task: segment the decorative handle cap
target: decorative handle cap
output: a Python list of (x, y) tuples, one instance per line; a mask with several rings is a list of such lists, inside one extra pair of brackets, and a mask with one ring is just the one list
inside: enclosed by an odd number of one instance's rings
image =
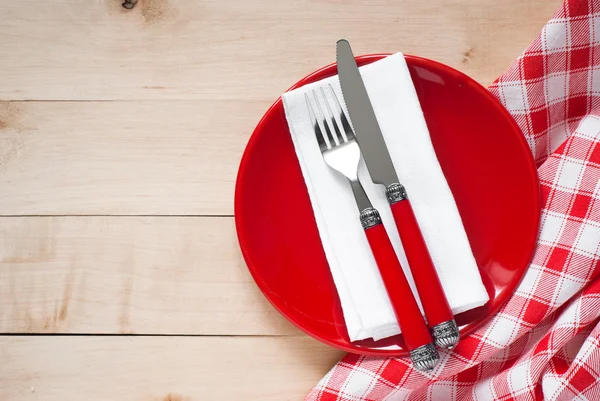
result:
[(389, 203), (391, 205), (400, 201), (407, 199), (407, 194), (405, 189), (402, 184), (395, 183), (388, 186), (386, 190), (386, 196)]
[(432, 332), (434, 339), (436, 345), (441, 348), (451, 349), (458, 343), (459, 339), (459, 330), (457, 325), (454, 320), (450, 320), (442, 323), (440, 323), (432, 328)]
[(436, 365), (439, 360), (439, 355), (433, 343), (428, 344), (424, 345), (410, 351), (410, 355), (414, 365), (417, 370), (424, 371), (428, 371), (432, 369)]
[(382, 221), (379, 213), (376, 209), (372, 208), (365, 208), (360, 214), (360, 221), (362, 226), (365, 230), (372, 227), (382, 223)]

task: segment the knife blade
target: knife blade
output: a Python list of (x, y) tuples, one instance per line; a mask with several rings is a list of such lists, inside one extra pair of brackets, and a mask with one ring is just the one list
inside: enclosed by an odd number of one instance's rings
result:
[(459, 341), (460, 333), (437, 273), (406, 192), (399, 181), (373, 108), (349, 43), (344, 39), (337, 41), (337, 67), (340, 84), (352, 126), (372, 181), (385, 186), (387, 199), (390, 206), (422, 304), (429, 325), (437, 345), (446, 348), (451, 348)]
[(337, 42), (337, 64), (338, 74), (343, 95), (354, 131), (372, 180), (376, 183), (385, 185), (386, 187), (399, 181), (371, 103), (351, 48), (347, 40), (342, 39)]

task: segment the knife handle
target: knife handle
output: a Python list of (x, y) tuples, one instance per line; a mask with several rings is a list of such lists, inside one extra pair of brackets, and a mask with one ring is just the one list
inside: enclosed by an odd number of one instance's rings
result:
[(432, 337), (399, 262), (377, 210), (373, 208), (367, 208), (361, 212), (360, 219), (383, 281), (405, 341), (406, 346), (409, 351), (415, 367), (420, 370), (430, 370), (437, 362), (439, 357), (434, 345)]
[(412, 207), (403, 186), (399, 184), (393, 184), (388, 187), (386, 193), (398, 230), (424, 311), (429, 326), (432, 330), (436, 345), (445, 348), (452, 348), (459, 340), (459, 331), (452, 312), (418, 224)]

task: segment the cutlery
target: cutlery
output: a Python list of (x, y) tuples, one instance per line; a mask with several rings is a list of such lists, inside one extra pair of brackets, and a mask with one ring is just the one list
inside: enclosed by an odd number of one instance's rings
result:
[(358, 143), (373, 182), (384, 185), (386, 189), (386, 196), (393, 214), (428, 324), (431, 329), (436, 345), (445, 348), (453, 348), (459, 340), (459, 331), (440, 282), (404, 187), (400, 184), (365, 87), (349, 43), (345, 40), (338, 40), (337, 45), (337, 68), (343, 96)]
[[(378, 212), (371, 204), (358, 178), (358, 168), (361, 155), (361, 151), (347, 117), (333, 89), (329, 87), (331, 102), (327, 96), (322, 86), (319, 95), (316, 89), (312, 91), (313, 106), (307, 93), (305, 99), (316, 137), (324, 160), (327, 165), (347, 178), (350, 183), (360, 213), (359, 218), (370, 246), (404, 337), (405, 343), (415, 367), (420, 370), (430, 370), (435, 366), (439, 357), (432, 338), (384, 227)], [(341, 129), (336, 116), (341, 124)]]

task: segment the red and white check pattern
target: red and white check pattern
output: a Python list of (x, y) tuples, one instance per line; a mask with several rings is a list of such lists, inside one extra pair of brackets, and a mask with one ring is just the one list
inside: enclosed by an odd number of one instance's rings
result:
[(600, 400), (600, 281), (597, 277), (600, 249), (600, 0), (567, 0), (534, 41), (519, 58), (489, 89), (511, 113), (521, 128), (534, 154), (541, 182), (543, 209), (540, 235), (531, 265), (514, 295), (493, 319), (475, 333), (463, 339), (454, 351), (441, 351), (441, 362), (432, 373), (422, 373), (413, 369), (407, 359), (368, 357), (349, 355), (336, 365), (307, 396), (307, 400), (388, 401), (411, 400)]

